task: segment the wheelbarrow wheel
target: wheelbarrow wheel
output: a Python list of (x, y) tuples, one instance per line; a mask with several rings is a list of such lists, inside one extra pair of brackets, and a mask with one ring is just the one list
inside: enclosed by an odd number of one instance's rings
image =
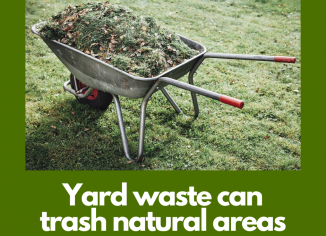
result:
[[(84, 104), (87, 104), (94, 108), (102, 110), (106, 110), (111, 103), (113, 98), (111, 94), (95, 89), (94, 89), (90, 95), (88, 97), (84, 98), (76, 98), (78, 101)], [(77, 90), (79, 90), (83, 88), (87, 86), (85, 85), (76, 78)], [(72, 89), (76, 90), (75, 85), (74, 75), (72, 73), (70, 76), (71, 85)], [(86, 91), (86, 90), (82, 92), (83, 93), (87, 92)]]

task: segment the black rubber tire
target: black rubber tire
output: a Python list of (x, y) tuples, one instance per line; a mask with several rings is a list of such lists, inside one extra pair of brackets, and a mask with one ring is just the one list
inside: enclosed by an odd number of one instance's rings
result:
[[(81, 99), (76, 97), (76, 98), (80, 103), (87, 104), (94, 108), (102, 110), (106, 110), (108, 107), (112, 102), (113, 96), (109, 93), (108, 93), (98, 90), (98, 92), (96, 98), (92, 100), (88, 99), (88, 96), (87, 98), (83, 98)], [(71, 73), (70, 77), (71, 85), (72, 89), (76, 90), (75, 85), (74, 79), (74, 75)], [(76, 77), (77, 86), (78, 88), (76, 89), (80, 90), (78, 83), (79, 81)]]

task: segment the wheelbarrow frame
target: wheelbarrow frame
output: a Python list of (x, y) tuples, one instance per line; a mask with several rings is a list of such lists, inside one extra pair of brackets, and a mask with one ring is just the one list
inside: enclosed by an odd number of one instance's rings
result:
[[(86, 98), (95, 89), (106, 92), (111, 93), (114, 99), (123, 148), (125, 156), (131, 161), (142, 162), (144, 150), (145, 126), (146, 111), (147, 103), (154, 92), (161, 91), (174, 108), (177, 113), (181, 113), (181, 110), (166, 90), (164, 86), (171, 85), (190, 91), (193, 103), (196, 118), (199, 114), (199, 109), (196, 95), (197, 93), (236, 107), (242, 109), (244, 102), (240, 100), (213, 92), (193, 85), (193, 76), (198, 68), (206, 58), (218, 58), (265, 61), (269, 61), (291, 63), (295, 63), (295, 58), (253, 55), (230, 54), (206, 53), (206, 49), (204, 45), (179, 35), (180, 39), (190, 47), (199, 51), (200, 53), (192, 58), (172, 68), (157, 76), (150, 78), (144, 78), (135, 76), (120, 70), (98, 59), (65, 44), (52, 40), (45, 39), (37, 32), (37, 28), (45, 22), (41, 22), (32, 26), (31, 31), (42, 38), (43, 40), (61, 61), (75, 77), (88, 87), (78, 91), (68, 87), (70, 80), (65, 82), (63, 86), (65, 90), (70, 92), (78, 98)], [(130, 155), (119, 98), (119, 96), (131, 98), (143, 98), (140, 110), (139, 140), (137, 157), (134, 160)], [(189, 72), (188, 84), (177, 80)]]

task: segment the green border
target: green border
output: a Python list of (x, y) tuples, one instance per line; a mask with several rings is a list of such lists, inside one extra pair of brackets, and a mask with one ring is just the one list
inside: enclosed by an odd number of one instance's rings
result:
[[(302, 132), (303, 140), (302, 170), (297, 172), (283, 172), (279, 171), (261, 172), (188, 172), (175, 171), (159, 172), (124, 171), (106, 172), (74, 171), (58, 172), (24, 171), (24, 46), (24, 5), (11, 2), (2, 3), (2, 11), (1, 15), (2, 29), (1, 43), (2, 47), (2, 104), (1, 125), (2, 187), (2, 232), (12, 235), (30, 234), (37, 235), (43, 233), (39, 219), (42, 211), (47, 211), (50, 216), (82, 216), (91, 214), (89, 207), (81, 206), (79, 199), (76, 207), (69, 207), (68, 202), (68, 196), (60, 183), (67, 182), (73, 185), (78, 182), (84, 183), (83, 190), (96, 191), (112, 191), (121, 189), (121, 182), (128, 182), (128, 195), (129, 199), (127, 207), (114, 207), (109, 204), (103, 207), (98, 207), (98, 214), (107, 217), (110, 226), (110, 218), (123, 215), (129, 217), (138, 215), (145, 216), (148, 211), (153, 211), (155, 216), (197, 216), (200, 212), (200, 207), (164, 207), (159, 205), (139, 207), (132, 198), (132, 191), (186, 191), (189, 186), (194, 186), (197, 191), (209, 191), (214, 198), (211, 205), (207, 207), (208, 219), (207, 233), (218, 233), (213, 230), (211, 222), (216, 216), (252, 216), (256, 217), (267, 216), (285, 216), (287, 229), (279, 234), (301, 235), (322, 232), (324, 220), (323, 210), (325, 206), (324, 194), (325, 161), (323, 149), (325, 137), (323, 98), (324, 98), (325, 79), (321, 71), (324, 66), (324, 58), (325, 52), (323, 35), (324, 11), (326, 3), (321, 1), (316, 2), (302, 1), (302, 18), (303, 68), (302, 72), (303, 84), (303, 128)], [(263, 195), (263, 207), (220, 207), (215, 200), (216, 195), (222, 191), (260, 191)], [(258, 231), (247, 232), (240, 230), (229, 234), (262, 234)], [(140, 234), (147, 234), (152, 232), (145, 231)], [(181, 232), (168, 232), (176, 235)], [(58, 231), (52, 234), (62, 234)], [(113, 232), (108, 228), (108, 233)]]

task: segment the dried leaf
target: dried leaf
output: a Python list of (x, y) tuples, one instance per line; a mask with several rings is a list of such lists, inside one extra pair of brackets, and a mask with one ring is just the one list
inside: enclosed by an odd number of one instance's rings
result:
[(85, 128), (84, 132), (85, 130), (85, 132), (89, 130), (89, 128)]
[(74, 23), (69, 23), (68, 26), (71, 31), (74, 27), (73, 24)]
[(128, 164), (132, 163), (132, 161), (127, 161)]
[(114, 39), (111, 39), (111, 43), (113, 44), (117, 44), (119, 42)]
[(269, 137), (267, 134), (265, 137), (265, 139), (266, 141)]
[(231, 137), (234, 139), (236, 139), (236, 136), (234, 135)]
[(56, 129), (56, 126), (52, 125), (51, 127), (54, 129)]
[(110, 43), (109, 44), (109, 48), (112, 52), (115, 46), (114, 44)]
[(144, 26), (143, 26), (140, 28), (144, 31), (146, 31), (146, 27)]

